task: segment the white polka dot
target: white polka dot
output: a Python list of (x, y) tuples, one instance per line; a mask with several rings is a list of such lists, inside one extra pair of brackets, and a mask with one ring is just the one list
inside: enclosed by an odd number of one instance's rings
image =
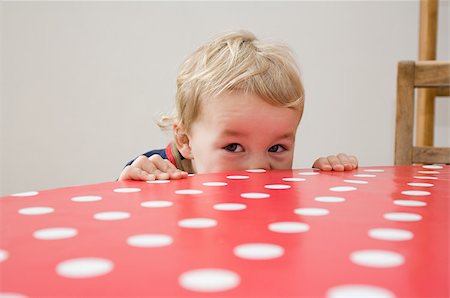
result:
[(368, 184), (368, 181), (360, 180), (345, 180), (343, 181), (347, 183), (360, 184)]
[(373, 178), (377, 176), (373, 174), (372, 174), (355, 174), (354, 177), (363, 178)]
[(206, 268), (204, 269), (200, 269), (184, 272), (179, 278), (179, 284), (184, 288), (188, 290), (199, 292), (219, 292), (229, 290), (234, 288), (240, 283), (240, 279), (239, 275), (234, 272), (227, 270), (211, 268)]
[(440, 174), (440, 172), (436, 171), (418, 171), (418, 173), (423, 174)]
[(386, 289), (378, 287), (368, 285), (352, 284), (347, 285), (343, 285), (332, 288), (327, 292), (326, 298), (363, 298), (361, 297), (368, 298), (395, 298), (395, 295), (390, 291)]
[(280, 184), (272, 184), (268, 185), (263, 186), (268, 189), (279, 190), (292, 188), (291, 187), (290, 185)]
[(321, 173), (317, 172), (300, 172), (298, 173), (299, 175), (310, 176), (318, 175)]
[(294, 213), (298, 215), (309, 216), (323, 216), (329, 214), (329, 210), (322, 208), (298, 208), (294, 210)]
[(213, 219), (205, 218), (190, 218), (182, 220), (181, 219), (178, 223), (179, 227), (190, 228), (195, 228), (193, 229), (200, 228), (208, 228), (213, 227), (217, 225), (217, 221)]
[(216, 210), (225, 211), (236, 211), (245, 209), (248, 207), (244, 204), (236, 203), (223, 203), (219, 204), (215, 204), (213, 208)]
[(364, 169), (365, 172), (378, 173), (384, 172), (384, 170), (382, 169)]
[(274, 232), (283, 233), (300, 233), (308, 231), (311, 227), (307, 224), (298, 222), (278, 222), (270, 224), (269, 225), (269, 230)]
[(226, 177), (227, 179), (236, 180), (240, 180), (249, 179), (249, 176), (241, 175), (231, 175)]
[(9, 255), (9, 254), (6, 250), (0, 249), (0, 263), (8, 259)]
[(126, 219), (130, 217), (130, 215), (128, 212), (112, 211), (110, 212), (104, 212), (96, 213), (94, 216), (95, 219), (100, 220), (110, 221), (111, 220), (119, 220)]
[(385, 213), (384, 216), (385, 219), (393, 221), (407, 222), (411, 222), (420, 221), (422, 218), (422, 216), (418, 214), (412, 213), (399, 213), (401, 212), (395, 213), (396, 212), (392, 213)]
[(405, 195), (412, 196), (427, 196), (431, 194), (430, 192), (426, 191), (411, 190), (408, 190), (400, 192)]
[(0, 294), (0, 298), (26, 298), (29, 297), (18, 293), (6, 292), (1, 292)]
[(394, 252), (383, 250), (362, 250), (353, 252), (350, 256), (351, 261), (356, 264), (363, 266), (371, 267), (382, 268), (396, 267), (402, 265), (405, 261), (402, 255)]
[(204, 191), (193, 189), (181, 189), (183, 190), (179, 190), (175, 191), (176, 194), (185, 195), (196, 195), (204, 193), (202, 192)]
[(141, 205), (142, 207), (151, 208), (158, 208), (169, 207), (173, 205), (173, 203), (169, 201), (144, 201), (146, 202), (142, 202)]
[(272, 259), (280, 257), (284, 254), (284, 249), (280, 246), (274, 244), (262, 243), (249, 243), (247, 244), (239, 245), (234, 248), (234, 254), (239, 257), (244, 259), (257, 260), (265, 260)]
[(71, 200), (75, 202), (92, 202), (102, 200), (102, 197), (100, 196), (79, 196), (75, 197), (72, 197)]
[(142, 190), (139, 188), (117, 188), (113, 190), (114, 192), (121, 193), (130, 193), (139, 192)]
[(336, 203), (343, 202), (347, 199), (341, 197), (329, 196), (319, 196), (321, 197), (317, 197), (313, 200), (320, 202), (331, 203)]
[(68, 228), (62, 227), (64, 228), (53, 228), (41, 229), (34, 232), (33, 235), (36, 239), (45, 240), (55, 240), (71, 238), (77, 235), (78, 233), (77, 229), (72, 228)]
[(339, 192), (345, 192), (357, 190), (357, 188), (356, 187), (348, 186), (335, 186), (337, 187), (332, 187), (329, 189), (330, 191)]
[(248, 171), (246, 172), (257, 173), (263, 173), (267, 171), (264, 169), (249, 169), (245, 171)]
[(270, 196), (269, 194), (263, 193), (243, 193), (240, 195), (242, 198), (251, 199), (262, 199), (269, 198)]
[(136, 247), (162, 247), (172, 245), (173, 241), (172, 237), (162, 234), (142, 234), (140, 235), (135, 235), (128, 238), (127, 241), (128, 245)]
[(99, 258), (80, 258), (76, 259), (72, 259), (61, 262), (57, 267), (56, 270), (58, 274), (64, 277), (71, 278), (88, 278), (100, 276), (111, 272), (114, 266), (110, 260)]
[(206, 182), (202, 184), (205, 186), (209, 186), (213, 187), (224, 186), (228, 185), (228, 183), (224, 182)]
[(48, 214), (54, 212), (54, 209), (49, 207), (31, 207), (27, 208), (23, 208), (18, 211), (20, 214), (25, 215), (41, 215)]
[(30, 192), (25, 192), (13, 194), (12, 196), (19, 197), (26, 197), (35, 196), (39, 194), (39, 192), (35, 191), (28, 191)]
[(393, 203), (396, 205), (400, 206), (417, 207), (422, 207), (427, 205), (427, 203), (426, 202), (411, 200), (395, 200)]
[(287, 178), (283, 178), (282, 180), (288, 182), (299, 182), (306, 181), (306, 179), (302, 178), (288, 177)]
[(435, 165), (423, 165), (422, 168), (429, 169), (443, 169), (443, 166)]
[(409, 231), (401, 229), (387, 228), (376, 228), (375, 229), (371, 229), (368, 233), (369, 237), (380, 240), (395, 241), (404, 241), (409, 240), (413, 238), (413, 233)]
[(187, 177), (192, 177), (196, 175), (192, 173), (191, 173), (187, 175), (189, 176)]
[(414, 176), (414, 178), (419, 179), (432, 180), (436, 180), (439, 178), (432, 176)]
[(435, 185), (431, 183), (430, 183), (408, 183), (409, 186), (418, 187), (431, 187)]
[(153, 184), (165, 184), (170, 182), (170, 180), (150, 180), (145, 182), (148, 182), (146, 183)]

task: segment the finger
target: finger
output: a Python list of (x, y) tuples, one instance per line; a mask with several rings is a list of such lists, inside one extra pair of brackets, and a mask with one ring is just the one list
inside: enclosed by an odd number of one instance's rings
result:
[(120, 181), (125, 180), (144, 180), (142, 181), (151, 180), (155, 180), (155, 176), (136, 167), (130, 166), (126, 166), (128, 167), (125, 167), (120, 176), (118, 180)]
[(327, 158), (323, 157), (317, 159), (314, 163), (312, 167), (315, 168), (317, 168), (324, 171), (331, 171), (332, 169), (332, 167)]
[(351, 155), (349, 155), (348, 158), (351, 164), (353, 169), (359, 168), (358, 167), (358, 160), (355, 156)]
[(174, 166), (172, 167), (170, 162), (168, 162), (159, 155), (153, 155), (147, 159), (152, 162), (156, 169), (163, 173), (167, 173), (176, 169)]
[(130, 166), (138, 168), (150, 174), (154, 174), (154, 171), (157, 169), (155, 165), (150, 159), (143, 155), (141, 156), (139, 156)]
[(187, 173), (180, 170), (175, 167), (169, 160), (165, 159), (158, 155), (154, 155), (149, 158), (149, 159), (153, 164), (156, 168), (153, 172), (158, 180), (175, 179), (187, 178)]
[(171, 174), (170, 179), (174, 179), (174, 180), (187, 178), (188, 177), (188, 173), (184, 171), (178, 170), (177, 170)]
[(166, 180), (170, 179), (170, 175), (169, 173), (158, 170), (155, 170), (154, 172), (154, 176), (155, 175), (157, 180)]
[(342, 164), (337, 156), (332, 155), (327, 157), (328, 161), (331, 165), (334, 171), (344, 171), (344, 165)]
[(348, 171), (353, 169), (353, 167), (347, 155), (343, 153), (341, 153), (337, 156), (340, 162), (343, 166), (344, 167), (344, 171)]
[(188, 173), (184, 171), (177, 169), (169, 160), (165, 160), (165, 161), (168, 165), (167, 164), (168, 168), (169, 168), (168, 173), (170, 176), (169, 180), (170, 179), (182, 179), (188, 177)]
[(177, 169), (175, 165), (174, 165), (168, 160), (166, 159), (164, 160), (165, 164), (165, 169), (164, 171), (169, 174), (169, 175), (172, 179), (172, 176), (176, 173), (181, 172), (181, 170)]

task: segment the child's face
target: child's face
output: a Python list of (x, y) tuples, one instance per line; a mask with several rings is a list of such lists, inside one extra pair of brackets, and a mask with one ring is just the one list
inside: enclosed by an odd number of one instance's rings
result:
[(192, 124), (189, 136), (189, 144), (193, 158), (193, 164), (197, 173), (204, 173), (251, 169), (291, 169), (292, 167), (296, 131), (301, 117), (300, 112), (293, 109), (273, 106), (256, 95), (234, 92), (233, 93), (219, 96), (207, 101), (203, 104), (200, 117)]

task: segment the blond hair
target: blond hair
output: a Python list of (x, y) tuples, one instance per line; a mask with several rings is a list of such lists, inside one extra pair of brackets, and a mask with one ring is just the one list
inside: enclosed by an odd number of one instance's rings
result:
[[(289, 48), (280, 44), (259, 41), (252, 33), (244, 31), (225, 33), (203, 45), (187, 58), (181, 67), (177, 77), (176, 106), (176, 113), (175, 117), (182, 126), (188, 131), (200, 113), (202, 100), (220, 95), (225, 92), (240, 91), (258, 95), (267, 102), (275, 106), (293, 108), (302, 113), (304, 102), (304, 91), (297, 65)], [(165, 117), (160, 121), (160, 126), (170, 126), (171, 117)]]

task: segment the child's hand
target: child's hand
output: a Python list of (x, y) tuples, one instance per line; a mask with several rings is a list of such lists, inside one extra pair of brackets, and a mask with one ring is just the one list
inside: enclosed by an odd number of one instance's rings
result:
[(330, 170), (339, 171), (347, 171), (355, 169), (358, 167), (358, 161), (356, 157), (351, 155), (347, 155), (343, 153), (341, 153), (336, 156), (332, 155), (327, 157), (321, 157), (315, 161), (312, 167), (317, 168), (324, 171), (332, 171)]
[(124, 168), (118, 180), (153, 180), (176, 179), (180, 179), (188, 177), (188, 173), (178, 169), (168, 160), (163, 159), (160, 155), (152, 155), (151, 157), (141, 156), (134, 160), (132, 164)]

